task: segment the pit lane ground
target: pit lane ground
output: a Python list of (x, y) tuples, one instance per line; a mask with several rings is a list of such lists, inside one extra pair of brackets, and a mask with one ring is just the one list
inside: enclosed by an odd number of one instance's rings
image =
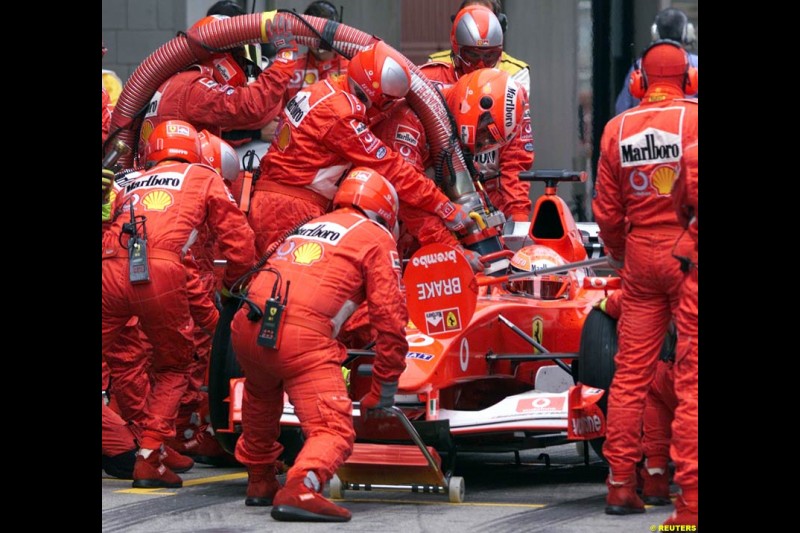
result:
[[(352, 511), (353, 519), (347, 523), (276, 522), (269, 516), (270, 508), (244, 506), (247, 477), (244, 467), (217, 468), (199, 464), (183, 475), (184, 487), (180, 489), (131, 489), (131, 480), (121, 480), (102, 475), (102, 532), (215, 533), (240, 532), (321, 532), (334, 531), (390, 533), (443, 532), (511, 533), (516, 532), (636, 532), (659, 531), (659, 526), (672, 511), (672, 506), (656, 507), (648, 506), (645, 514), (622, 516), (604, 515), (607, 467), (592, 451), (587, 466), (573, 443), (539, 450), (524, 451), (520, 454), (521, 465), (515, 464), (513, 453), (493, 454), (462, 453), (458, 457), (455, 474), (464, 477), (466, 488), (465, 502), (460, 504), (449, 503), (447, 494), (418, 494), (396, 491), (345, 491), (344, 499), (336, 502)], [(549, 468), (539, 456), (543, 451), (551, 456)]]

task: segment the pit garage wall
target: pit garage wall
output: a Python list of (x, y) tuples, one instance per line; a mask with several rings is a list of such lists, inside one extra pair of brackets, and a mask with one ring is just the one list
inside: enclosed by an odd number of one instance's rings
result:
[[(107, 54), (102, 62), (102, 68), (115, 71), (124, 82), (141, 62), (145, 58), (163, 44), (174, 37), (178, 31), (184, 31), (205, 15), (207, 10), (217, 0), (102, 0), (102, 35), (108, 49)], [(400, 0), (331, 0), (335, 6), (344, 6), (344, 23), (379, 36), (395, 47), (400, 47)], [(256, 12), (277, 9), (294, 9), (301, 14), (312, 0), (255, 0)], [(249, 13), (253, 5), (253, 0), (239, 1)]]
[[(508, 53), (528, 63), (531, 69), (531, 112), (536, 154), (534, 169), (556, 168), (581, 169), (577, 160), (578, 134), (577, 89), (577, 34), (578, 0), (505, 0), (504, 7), (509, 21), (504, 45)], [(573, 184), (566, 184), (559, 187), (559, 195), (571, 203)], [(544, 192), (544, 185), (537, 183), (531, 186), (531, 197), (535, 199)]]
[[(578, 0), (506, 0), (504, 4), (509, 21), (509, 30), (506, 36), (508, 53), (529, 63), (532, 71), (532, 101), (533, 123), (537, 154), (536, 168), (572, 168), (577, 135), (576, 64), (576, 42), (575, 21)], [(144, 58), (157, 48), (201, 18), (215, 0), (102, 0), (102, 32), (108, 51), (102, 62), (102, 68), (114, 70), (124, 82)], [(335, 6), (344, 6), (344, 23), (379, 36), (402, 51), (400, 18), (419, 16), (421, 25), (434, 14), (424, 10), (402, 10), (402, 0), (331, 0)], [(430, 38), (431, 52), (438, 50), (448, 40), (449, 15), (455, 12), (460, 0), (425, 0), (431, 4), (446, 4), (445, 10), (435, 7), (436, 19), (442, 18), (443, 35)], [(256, 0), (256, 11), (279, 8), (304, 10), (311, 0)], [(243, 2), (249, 12), (253, 4), (252, 0)]]

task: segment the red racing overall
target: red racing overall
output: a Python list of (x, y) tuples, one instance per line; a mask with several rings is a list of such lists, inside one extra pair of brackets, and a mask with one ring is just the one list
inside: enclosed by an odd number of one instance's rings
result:
[[(611, 468), (610, 478), (621, 483), (634, 478), (635, 465), (641, 458), (641, 434), (645, 397), (654, 375), (661, 347), (669, 322), (678, 310), (679, 291), (683, 278), (678, 262), (672, 257), (674, 245), (681, 231), (672, 203), (670, 193), (679, 169), (679, 161), (683, 148), (697, 139), (697, 101), (683, 99), (683, 93), (677, 86), (662, 84), (649, 90), (641, 105), (613, 118), (606, 126), (603, 134), (593, 210), (607, 253), (618, 262), (624, 261), (623, 276), (622, 319), (619, 328), (619, 350), (615, 358), (616, 370), (609, 395), (607, 440), (604, 446), (604, 454)], [(679, 256), (686, 251), (679, 244), (673, 252)]]
[[(181, 395), (186, 389), (189, 365), (194, 351), (193, 330), (195, 323), (211, 331), (216, 325), (217, 316), (195, 308), (188, 288), (193, 274), (182, 262), (182, 257), (191, 245), (196, 229), (207, 222), (217, 233), (221, 252), (228, 262), (224, 282), (227, 288), (256, 262), (252, 231), (217, 173), (207, 166), (166, 161), (143, 173), (132, 173), (117, 181), (123, 188), (114, 200), (114, 220), (103, 236), (103, 253), (102, 306), (103, 350), (108, 361), (108, 351), (132, 316), (138, 316), (142, 330), (153, 345), (151, 368), (152, 385), (146, 400), (141, 444), (141, 448), (156, 449), (175, 433), (174, 423)], [(147, 247), (149, 258), (150, 282), (133, 285), (129, 279), (129, 267), (125, 239), (120, 240), (123, 224), (130, 221), (129, 206), (133, 203), (136, 215), (146, 215)]]
[(364, 105), (347, 91), (347, 77), (322, 81), (303, 89), (287, 104), (277, 129), (275, 140), (261, 163), (262, 173), (255, 186), (248, 218), (255, 232), (257, 252), (261, 255), (271, 243), (303, 220), (321, 215), (326, 212), (337, 189), (338, 182), (353, 165), (371, 168), (387, 178), (395, 188), (400, 200), (433, 214), (447, 205), (453, 207), (446, 195), (435, 186), (434, 182), (408, 164), (401, 155), (385, 145), (368, 127)]
[[(366, 301), (372, 326), (377, 330), (373, 379), (383, 382), (396, 382), (404, 369), (407, 346), (404, 329), (409, 317), (399, 287), (400, 265), (393, 237), (386, 229), (351, 208), (343, 208), (308, 222), (280, 246), (267, 264), (280, 272), (283, 284), (291, 282), (279, 349), (265, 348), (256, 343), (262, 321), (250, 322), (246, 306), (238, 312), (231, 325), (232, 344), (246, 377), (243, 404), (243, 433), (237, 444), (235, 457), (251, 470), (275, 462), (283, 450), (279, 438), (284, 389), (301, 423), (305, 442), (287, 478), (304, 477), (308, 471), (314, 471), (322, 486), (352, 452), (355, 436), (352, 419), (352, 407), (340, 366), (346, 357), (346, 348), (335, 339), (341, 325), (361, 302)], [(274, 273), (262, 272), (256, 276), (249, 287), (248, 297), (262, 306), (270, 295), (276, 280)]]

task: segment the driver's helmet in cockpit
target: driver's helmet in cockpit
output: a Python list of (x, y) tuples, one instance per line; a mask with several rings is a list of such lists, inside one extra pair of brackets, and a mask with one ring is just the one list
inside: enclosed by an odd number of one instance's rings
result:
[(535, 275), (535, 270), (564, 265), (568, 262), (560, 255), (549, 247), (541, 245), (531, 245), (518, 250), (510, 260), (512, 274), (527, 272), (533, 273), (532, 277), (508, 281), (507, 288), (510, 292), (537, 299), (550, 300), (558, 299), (567, 295), (571, 279), (567, 273), (555, 273), (539, 275)]

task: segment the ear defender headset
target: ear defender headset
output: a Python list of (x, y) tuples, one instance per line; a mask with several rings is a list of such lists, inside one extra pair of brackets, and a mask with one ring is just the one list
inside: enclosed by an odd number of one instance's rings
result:
[[(668, 8), (658, 14), (654, 22), (651, 27), (651, 40), (656, 41), (669, 39), (672, 40), (679, 40), (681, 44), (688, 46), (696, 43), (696, 32), (694, 26), (689, 20), (687, 15), (683, 11), (673, 8)], [(673, 32), (669, 35), (661, 35), (659, 28), (660, 24), (663, 29), (668, 31), (672, 29), (676, 30), (680, 27), (680, 36), (677, 32)], [(678, 21), (680, 26), (668, 27)], [(675, 20), (676, 16), (680, 21)]]
[(324, 0), (317, 0), (308, 6), (304, 12), (304, 14), (326, 18), (342, 23), (343, 9), (341, 11), (334, 6), (331, 2)]
[(697, 68), (690, 66), (688, 53), (684, 50), (680, 43), (667, 39), (661, 39), (654, 42), (646, 49), (637, 63), (635, 68), (630, 75), (629, 84), (629, 91), (633, 97), (641, 100), (644, 96), (648, 88), (648, 83), (646, 71), (642, 67), (644, 58), (651, 49), (657, 46), (665, 44), (677, 47), (683, 52), (685, 60), (685, 67), (682, 86), (684, 94), (695, 95), (698, 91), (698, 75)]

